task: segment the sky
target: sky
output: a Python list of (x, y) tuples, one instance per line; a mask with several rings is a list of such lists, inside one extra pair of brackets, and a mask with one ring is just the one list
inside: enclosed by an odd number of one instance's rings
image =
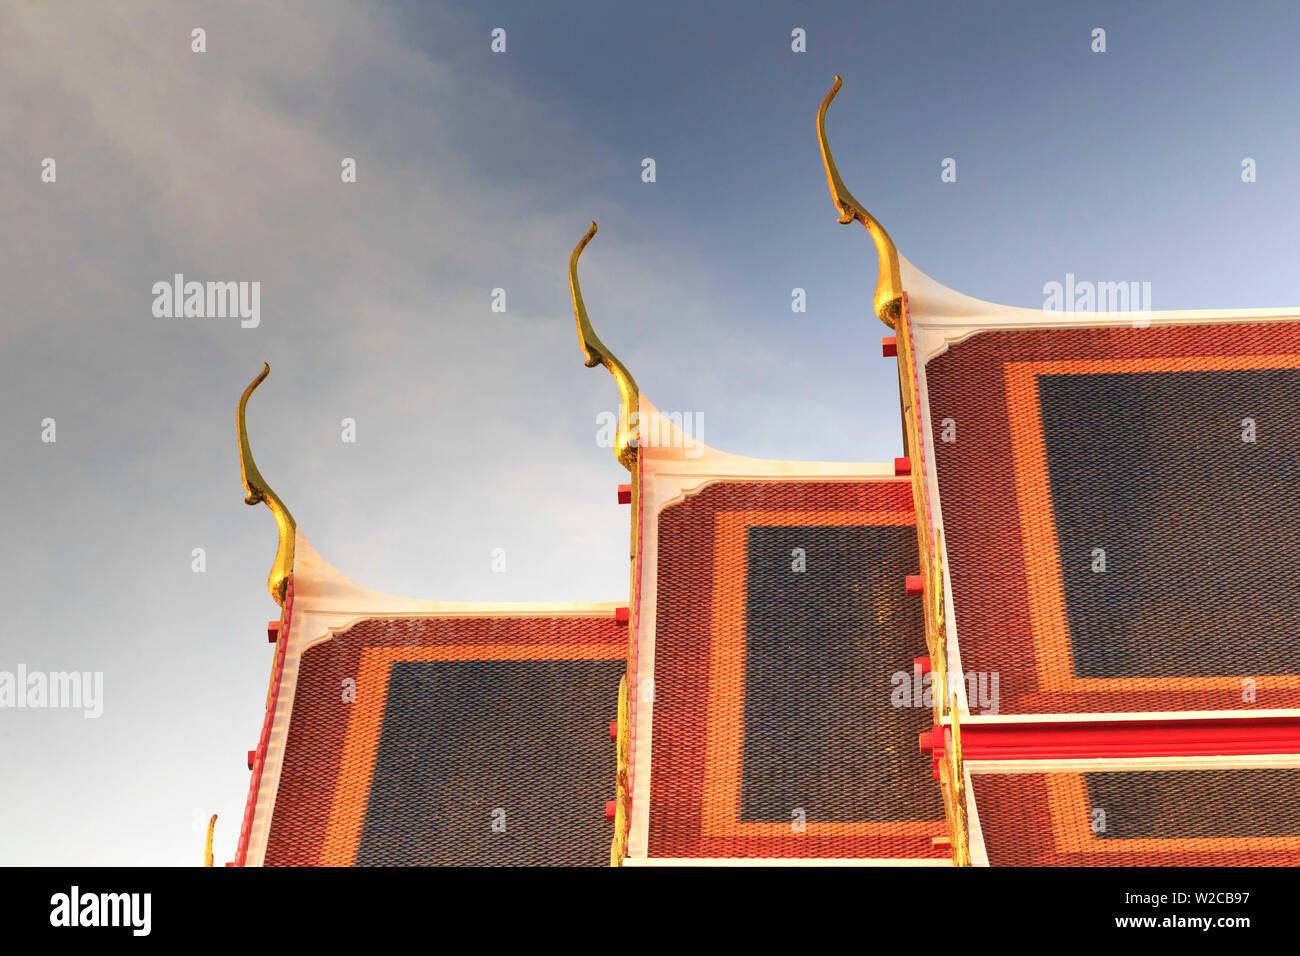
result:
[[(567, 257), (593, 218), (600, 227), (580, 266), (593, 326), (659, 408), (703, 417), (702, 441), (726, 452), (778, 459), (880, 461), (901, 453), (894, 363), (880, 358), (881, 325), (871, 312), (876, 257), (864, 229), (836, 224), (815, 137), (815, 111), (837, 72), (845, 79), (827, 126), (843, 179), (917, 267), (960, 292), (1013, 306), (1041, 307), (1044, 284), (1065, 279), (1151, 282), (1153, 309), (1283, 307), (1299, 304), (1298, 6), (1290, 3), (692, 3), (142, 2), (9, 2), (0, 5), (0, 434), (4, 465), (0, 501), (0, 671), (102, 673), (102, 711), (0, 708), (0, 864), (199, 864), (207, 815), (217, 811), (216, 860), (232, 859), (272, 661), (264, 624), (279, 614), (264, 587), (277, 539), (269, 512), (244, 506), (233, 420), (239, 394), (267, 361), (272, 373), (249, 404), (249, 432), (260, 469), (320, 553), (361, 584), (408, 597), (465, 601), (614, 600), (626, 597), (626, 514), (614, 494), (626, 474), (597, 440), (597, 417), (618, 404), (611, 376), (582, 366), (567, 289)], [(186, 280), (260, 282), (260, 322), (154, 314), (154, 283)], [(943, 160), (955, 159), (956, 182), (940, 181)], [(356, 182), (342, 182), (343, 159), (356, 160)], [(793, 289), (805, 290), (806, 312), (791, 311)], [(806, 52), (792, 51), (792, 30), (806, 31)], [(1106, 52), (1092, 52), (1094, 29), (1105, 29)]]

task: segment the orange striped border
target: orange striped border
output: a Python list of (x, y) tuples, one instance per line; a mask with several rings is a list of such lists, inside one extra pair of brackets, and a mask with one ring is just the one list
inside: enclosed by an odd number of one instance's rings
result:
[(1242, 677), (1251, 677), (1260, 689), (1300, 688), (1300, 676), (1225, 675), (1221, 677), (1080, 678), (1073, 676), (1068, 627), (1037, 387), (1037, 376), (1048, 374), (1094, 374), (1136, 372), (1227, 371), (1257, 369), (1288, 369), (1300, 367), (1300, 354), (1166, 357), (1018, 362), (1004, 363), (1014, 474), (1023, 541), (1029, 609), (1037, 671), (1042, 691), (1051, 694), (1083, 694), (1104, 692), (1170, 690), (1239, 692)]
[[(744, 726), (745, 624), (747, 557), (746, 530), (751, 527), (793, 526), (830, 527), (914, 526), (915, 513), (909, 511), (733, 511), (716, 513), (714, 520), (711, 644), (709, 674), (702, 830), (707, 837), (799, 837), (788, 822), (741, 822), (739, 809)], [(804, 833), (815, 836), (935, 836), (943, 820), (928, 822), (807, 822)]]
[(1220, 837), (1108, 839), (1098, 838), (1091, 830), (1092, 816), (1083, 775), (1078, 773), (1047, 773), (1045, 777), (1053, 838), (1056, 851), (1063, 854), (1112, 853), (1156, 853), (1179, 854), (1244, 851), (1259, 852), (1300, 849), (1300, 837)]
[(453, 645), (430, 647), (381, 646), (363, 648), (357, 677), (357, 697), (351, 708), (328, 822), (319, 860), (321, 866), (351, 866), (355, 860), (368, 801), (382, 723), (387, 704), (389, 674), (394, 663), (466, 660), (615, 660), (626, 657), (626, 643), (613, 644), (545, 644)]

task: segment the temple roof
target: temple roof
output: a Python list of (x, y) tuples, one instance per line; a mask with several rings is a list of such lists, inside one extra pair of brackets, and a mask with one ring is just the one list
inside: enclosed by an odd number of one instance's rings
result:
[(918, 272), (839, 179), (824, 128), (839, 77), (816, 118), (832, 198), (842, 223), (860, 222), (872, 236), (881, 268), (872, 310), (893, 332), (881, 349), (897, 357), (905, 455), (891, 463), (767, 461), (707, 448), (654, 406), (592, 327), (576, 270), (595, 223), (572, 252), (568, 267), (583, 363), (612, 373), (622, 408), (614, 454), (631, 479), (618, 493), (631, 510), (627, 600), (592, 603), (475, 604), (396, 598), (353, 583), (314, 551), (253, 464), (243, 420), (251, 385), (238, 406), (246, 500), (270, 506), (281, 534), (268, 588), (283, 606), (268, 704), (236, 864), (672, 864), (732, 862), (1021, 865), (1295, 864), (1300, 858), (1287, 798), (1300, 771), (1300, 432), (1300, 310), (1052, 311), (1004, 307), (956, 293)]
[(619, 602), (494, 604), (407, 600), (359, 586), (328, 563), (299, 535), (268, 710), (268, 724), (254, 761), (254, 779), (239, 863), (249, 865), (608, 864), (613, 825), (605, 816), (615, 770), (615, 749), (608, 733), (626, 660), (626, 625), (618, 617)]

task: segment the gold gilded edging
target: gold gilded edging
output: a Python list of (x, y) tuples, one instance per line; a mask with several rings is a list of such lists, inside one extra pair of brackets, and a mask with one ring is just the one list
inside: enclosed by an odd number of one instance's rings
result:
[(575, 247), (570, 257), (569, 270), (571, 292), (580, 345), (586, 366), (604, 365), (612, 374), (619, 390), (621, 403), (620, 416), (614, 452), (618, 461), (631, 472), (635, 469), (637, 454), (639, 392), (636, 383), (624, 365), (607, 348), (593, 330), (584, 303), (577, 274), (577, 263), (580, 255), (597, 231), (597, 224), (592, 220), (588, 231)]
[(203, 867), (214, 867), (213, 850), (215, 824), (219, 815), (214, 813), (211, 817), (208, 824), (205, 843), (204, 858)]
[(910, 465), (913, 506), (917, 519), (918, 554), (923, 585), (925, 640), (931, 663), (932, 694), (934, 723), (942, 728), (945, 716), (949, 718), (951, 741), (940, 764), (940, 778), (953, 862), (957, 866), (971, 866), (959, 718), (955, 695), (949, 689), (943, 537), (942, 530), (933, 527), (927, 484), (926, 452), (918, 385), (918, 365), (909, 310), (904, 300), (897, 327), (897, 358), (904, 431), (904, 443)]
[(279, 541), (276, 556), (268, 578), (268, 589), (278, 605), (284, 605), (288, 578), (293, 569), (296, 529), (296, 522), (281, 500), (263, 479), (255, 463), (249, 443), (246, 424), (246, 405), (252, 393), (269, 374), (269, 364), (264, 363), (263, 369), (244, 391), (239, 402), (237, 414), (237, 429), (240, 453), (241, 476), (247, 495), (245, 503), (251, 505), (265, 503), (271, 511), (278, 527)]
[(616, 741), (616, 798), (614, 836), (611, 847), (610, 866), (620, 867), (627, 853), (630, 806), (630, 792), (628, 784), (628, 777), (630, 762), (630, 729), (628, 687), (628, 677), (624, 674), (619, 683)]
[(898, 253), (892, 240), (884, 228), (849, 191), (840, 177), (828, 143), (825, 131), (825, 118), (828, 107), (840, 89), (842, 82), (840, 76), (836, 75), (833, 86), (821, 103), (817, 116), (817, 133), (832, 199), (840, 214), (839, 223), (847, 224), (857, 220), (868, 230), (876, 247), (879, 261), (879, 275), (873, 303), (875, 313), (889, 328), (895, 328), (902, 311), (902, 286)]
[(950, 739), (944, 749), (944, 757), (940, 765), (940, 780), (950, 841), (950, 849), (954, 866), (963, 867), (971, 866), (969, 841), (964, 762), (962, 752), (959, 714), (954, 695), (951, 701)]

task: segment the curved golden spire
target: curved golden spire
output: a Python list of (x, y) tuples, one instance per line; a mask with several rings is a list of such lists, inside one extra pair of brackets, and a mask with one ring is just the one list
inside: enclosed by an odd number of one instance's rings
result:
[(249, 506), (265, 502), (273, 514), (279, 531), (279, 542), (275, 560), (268, 579), (268, 588), (275, 601), (284, 606), (287, 580), (293, 569), (295, 546), (296, 523), (287, 508), (262, 477), (255, 463), (249, 443), (246, 425), (246, 405), (252, 393), (269, 374), (269, 364), (264, 363), (264, 368), (245, 390), (238, 404), (237, 423), (242, 481), (247, 494), (245, 501)]
[(825, 117), (828, 107), (840, 89), (842, 82), (840, 76), (836, 75), (833, 86), (822, 102), (817, 115), (817, 132), (833, 202), (840, 213), (839, 223), (848, 224), (855, 220), (862, 223), (870, 234), (876, 247), (879, 260), (879, 276), (873, 303), (876, 314), (888, 326), (893, 329), (902, 313), (902, 287), (898, 255), (895, 245), (885, 229), (846, 188), (838, 173), (825, 133)]
[(214, 867), (213, 854), (213, 847), (215, 826), (218, 816), (214, 813), (211, 817), (208, 824), (205, 845), (203, 867)]
[(611, 372), (618, 386), (622, 406), (614, 451), (619, 462), (630, 471), (634, 471), (637, 457), (639, 405), (639, 390), (634, 380), (624, 365), (610, 352), (593, 330), (583, 300), (577, 274), (577, 260), (598, 229), (593, 220), (589, 229), (573, 250), (569, 265), (570, 285), (580, 344), (587, 368), (602, 364)]

